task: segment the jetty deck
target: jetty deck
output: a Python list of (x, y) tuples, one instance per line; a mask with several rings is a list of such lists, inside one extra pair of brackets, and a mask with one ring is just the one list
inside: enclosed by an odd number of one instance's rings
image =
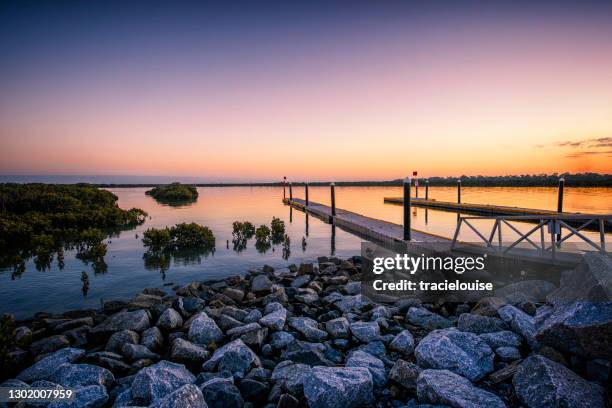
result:
[[(403, 244), (403, 226), (382, 220), (369, 217), (356, 213), (342, 209), (336, 207), (335, 225), (340, 228), (366, 239), (384, 243), (397, 244)], [(295, 208), (313, 215), (327, 223), (332, 223), (332, 208), (326, 205), (310, 201), (307, 207), (304, 199), (295, 198), (291, 200), (287, 199), (283, 199), (284, 203)], [(413, 242), (442, 243), (446, 243), (450, 246), (452, 240), (445, 237), (413, 229), (412, 228), (411, 235)]]

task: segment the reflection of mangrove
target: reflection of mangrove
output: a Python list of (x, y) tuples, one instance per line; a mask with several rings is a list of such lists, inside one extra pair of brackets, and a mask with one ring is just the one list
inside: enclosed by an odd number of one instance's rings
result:
[(117, 206), (117, 197), (113, 194), (86, 184), (66, 185), (40, 184), (0, 184), (0, 200), (2, 204), (0, 215), (0, 268), (13, 267), (13, 277), (21, 275), (25, 270), (25, 262), (32, 257), (38, 270), (48, 270), (56, 255), (59, 269), (64, 267), (64, 251), (76, 247), (78, 251), (78, 258), (88, 262), (100, 263), (106, 252), (106, 245), (101, 241), (107, 236), (137, 226), (145, 221), (147, 214), (142, 210), (135, 208), (124, 210)]
[(89, 288), (89, 279), (88, 274), (84, 271), (82, 271), (81, 276), (82, 286), (82, 290), (83, 296), (87, 296), (87, 295)]
[(200, 248), (154, 251), (148, 251), (143, 254), (144, 265), (147, 270), (156, 270), (164, 273), (167, 271), (172, 263), (179, 265), (185, 266), (201, 264), (201, 262), (211, 254), (214, 254), (215, 250), (214, 248), (200, 247)]
[(168, 185), (158, 186), (144, 193), (153, 197), (157, 201), (163, 204), (171, 206), (182, 206), (192, 204), (197, 201), (198, 193), (195, 186), (187, 185), (175, 182)]
[(307, 241), (305, 237), (303, 237), (302, 240), (302, 251), (305, 252), (307, 245)]
[(290, 238), (289, 236), (285, 234), (283, 239), (282, 256), (284, 260), (288, 260), (288, 257), (289, 259), (291, 253), (290, 246)]
[(192, 205), (197, 202), (197, 199), (180, 199), (176, 200), (174, 199), (170, 199), (156, 198), (155, 200), (160, 204), (171, 207), (183, 207)]

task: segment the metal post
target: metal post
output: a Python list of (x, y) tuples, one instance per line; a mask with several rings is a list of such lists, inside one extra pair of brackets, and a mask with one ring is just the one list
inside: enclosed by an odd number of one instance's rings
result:
[(429, 183), (429, 182), (426, 178), (425, 183), (426, 183), (425, 186), (425, 199), (428, 200)]
[(293, 200), (292, 189), (292, 184), (290, 181), (289, 186), (289, 198), (291, 202)]
[[(330, 185), (331, 193), (331, 205), (332, 217), (336, 217), (336, 212), (335, 193), (335, 184), (333, 181)], [(333, 218), (332, 218), (332, 222), (333, 222)]]
[[(564, 185), (564, 179), (562, 176), (559, 180), (558, 195), (557, 211), (562, 214), (563, 209), (563, 205)], [(557, 236), (558, 243), (561, 239), (561, 228), (559, 228), (559, 233)]]
[(411, 226), (410, 193), (410, 177), (406, 177), (403, 182), (403, 215), (404, 219), (403, 226), (403, 239), (409, 241), (411, 240)]
[(461, 204), (461, 179), (457, 180), (457, 199), (458, 204)]
[(308, 206), (309, 204), (309, 196), (308, 187), (308, 183), (305, 183), (305, 205)]

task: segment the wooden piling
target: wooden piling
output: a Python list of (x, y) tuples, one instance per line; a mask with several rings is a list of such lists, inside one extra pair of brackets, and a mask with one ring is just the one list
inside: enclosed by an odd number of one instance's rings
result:
[(293, 200), (292, 189), (292, 184), (290, 181), (289, 186), (289, 198), (291, 202)]
[(457, 180), (457, 203), (460, 204), (461, 204), (461, 179)]
[(429, 182), (426, 178), (425, 183), (425, 199), (428, 200), (429, 198), (428, 194), (429, 188)]
[(305, 183), (305, 203), (307, 207), (309, 204), (309, 198), (308, 183)]
[[(562, 213), (563, 211), (563, 205), (564, 185), (564, 179), (562, 176), (559, 180), (558, 193), (557, 212)], [(561, 227), (559, 227), (559, 233), (557, 236), (558, 243), (561, 239)]]
[(403, 225), (403, 239), (407, 241), (411, 241), (411, 228), (410, 193), (410, 177), (405, 177), (403, 184), (403, 216), (404, 220)]
[(335, 193), (335, 184), (333, 181), (330, 185), (331, 193), (331, 203), (332, 213), (332, 217), (334, 217), (336, 216), (336, 212)]

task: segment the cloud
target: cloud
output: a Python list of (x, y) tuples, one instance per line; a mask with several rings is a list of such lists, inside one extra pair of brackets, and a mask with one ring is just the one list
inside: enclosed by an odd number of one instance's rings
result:
[(565, 156), (567, 158), (581, 158), (586, 156), (601, 155), (607, 155), (612, 157), (612, 150), (608, 150), (606, 151), (583, 151), (570, 153)]
[[(612, 137), (601, 137), (597, 138), (593, 138), (578, 140), (573, 140), (559, 141), (546, 144), (540, 144), (535, 146), (538, 148), (562, 148), (574, 150), (569, 152), (564, 156), (567, 158), (575, 159), (593, 156), (612, 156), (612, 150), (601, 150), (603, 149), (612, 147)], [(576, 151), (573, 149), (585, 149), (580, 151)]]

